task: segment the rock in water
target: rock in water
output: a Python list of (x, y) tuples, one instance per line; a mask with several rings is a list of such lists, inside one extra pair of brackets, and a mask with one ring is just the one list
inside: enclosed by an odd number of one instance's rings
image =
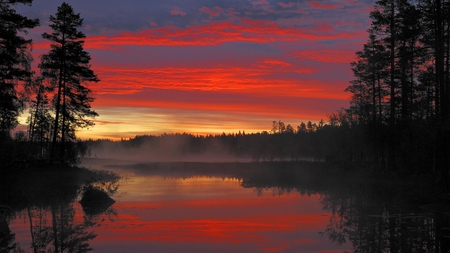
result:
[(107, 193), (99, 189), (93, 188), (92, 188), (85, 191), (81, 200), (80, 201), (81, 206), (82, 204), (83, 210), (84, 212), (89, 215), (94, 215), (102, 213), (106, 211), (109, 207), (115, 203), (113, 199), (109, 197)]

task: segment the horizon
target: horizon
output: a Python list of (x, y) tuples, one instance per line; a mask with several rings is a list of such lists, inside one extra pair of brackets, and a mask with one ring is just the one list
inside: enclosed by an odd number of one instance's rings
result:
[[(367, 40), (367, 29), (370, 24), (369, 14), (375, 1), (340, 0), (326, 1), (271, 1), (265, 0), (201, 1), (189, 2), (167, 1), (135, 1), (125, 6), (113, 1), (107, 6), (90, 1), (73, 1), (66, 1), (85, 20), (80, 30), (86, 34), (84, 49), (90, 53), (92, 68), (101, 81), (87, 84), (96, 100), (90, 105), (100, 116), (94, 119), (94, 128), (78, 130), (77, 137), (81, 139), (113, 139), (130, 138), (140, 135), (154, 135), (184, 133), (203, 135), (242, 132), (251, 133), (270, 131), (272, 121), (280, 120), (295, 127), (302, 122), (327, 120), (327, 115), (343, 107), (348, 107), (350, 95), (344, 91), (353, 77), (349, 63), (355, 60), (355, 54)], [(49, 43), (41, 38), (41, 33), (49, 31), (49, 15), (55, 15), (58, 4), (47, 0), (35, 2), (30, 6), (16, 6), (18, 12), (30, 18), (39, 18), (41, 25), (29, 31), (26, 37), (33, 39), (33, 68), (38, 73), (39, 56), (50, 51)], [(21, 116), (19, 130), (26, 128), (27, 109)]]

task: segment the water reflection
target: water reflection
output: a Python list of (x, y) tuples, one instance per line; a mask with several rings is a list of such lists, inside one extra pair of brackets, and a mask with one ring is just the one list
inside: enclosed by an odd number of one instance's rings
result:
[(433, 196), (435, 189), (424, 189), (423, 186), (434, 188), (423, 180), (413, 181), (398, 183), (389, 182), (369, 181), (362, 185), (354, 185), (323, 194), (321, 200), (325, 210), (329, 211), (332, 215), (329, 224), (324, 232), (331, 240), (337, 243), (351, 242), (355, 252), (450, 252), (450, 204), (447, 197)]
[[(440, 196), (432, 181), (426, 177), (416, 178), (410, 178), (406, 181), (400, 179), (372, 178), (366, 175), (353, 175), (351, 170), (344, 174), (341, 170), (321, 164), (307, 163), (278, 163), (274, 166), (269, 163), (236, 163), (215, 165), (204, 163), (186, 163), (162, 164), (138, 164), (126, 167), (137, 175), (154, 176), (159, 175), (165, 178), (189, 179), (200, 175), (207, 178), (237, 179), (241, 187), (254, 189), (253, 193), (260, 196), (268, 193), (272, 195), (280, 196), (298, 193), (308, 196), (320, 196), (320, 203), (323, 209), (330, 214), (328, 224), (320, 229), (322, 235), (328, 237), (330, 241), (339, 245), (351, 244), (354, 252), (450, 252), (450, 198)], [(302, 219), (291, 215), (290, 220)], [(278, 219), (272, 215), (269, 219)], [(284, 216), (289, 217), (285, 212)]]
[[(345, 251), (364, 252), (450, 252), (450, 209), (447, 198), (431, 194), (436, 190), (422, 178), (416, 181), (406, 182), (379, 180), (363, 180), (351, 172), (343, 173), (339, 169), (319, 163), (286, 162), (282, 163), (167, 163), (111, 165), (100, 167), (120, 172), (124, 177), (120, 182), (120, 188), (115, 180), (100, 180), (98, 176), (74, 174), (66, 175), (36, 172), (31, 178), (19, 180), (12, 175), (0, 187), (1, 192), (12, 190), (10, 194), (0, 194), (0, 252), (23, 252), (29, 243), (33, 252), (86, 252), (94, 249), (100, 252), (146, 252), (150, 249), (155, 252), (267, 252), (341, 252)], [(114, 200), (97, 203), (90, 201), (82, 205), (78, 202), (82, 194), (100, 186), (107, 197), (114, 193)]]
[[(74, 206), (80, 195), (84, 193), (86, 188), (95, 188), (100, 189), (117, 181), (118, 177), (109, 173), (98, 173), (82, 169), (50, 167), (46, 168), (19, 168), (14, 171), (9, 171), (4, 173), (0, 183), (0, 207), (1, 211), (0, 226), (0, 252), (25, 252), (28, 247), (18, 242), (28, 241), (32, 252), (87, 252), (93, 250), (88, 243), (97, 236), (91, 228), (100, 223), (99, 218), (94, 215), (85, 215), (80, 217)], [(10, 224), (21, 220), (28, 226), (23, 226), (15, 233), (11, 231)]]

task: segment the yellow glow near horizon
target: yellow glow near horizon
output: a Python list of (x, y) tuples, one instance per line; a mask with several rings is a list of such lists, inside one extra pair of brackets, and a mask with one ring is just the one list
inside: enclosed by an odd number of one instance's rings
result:
[[(210, 135), (230, 134), (244, 133), (248, 134), (271, 130), (272, 121), (280, 119), (267, 116), (255, 115), (244, 113), (216, 112), (212, 112), (196, 110), (190, 110), (143, 108), (131, 108), (127, 107), (113, 108), (101, 107), (95, 110), (100, 114), (94, 120), (95, 126), (88, 129), (78, 129), (76, 134), (78, 138), (83, 140), (92, 139), (107, 139), (116, 140), (132, 138), (138, 135), (154, 135), (182, 133), (186, 133), (205, 136)], [(308, 119), (292, 118), (281, 119), (286, 125), (290, 124), (295, 128), (302, 122), (307, 123)], [(26, 124), (27, 114), (22, 114), (19, 120), (21, 125), (17, 130), (26, 131), (27, 127)]]

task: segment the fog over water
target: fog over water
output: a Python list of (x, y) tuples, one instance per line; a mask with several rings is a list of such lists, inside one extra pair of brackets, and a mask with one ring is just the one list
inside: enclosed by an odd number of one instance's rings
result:
[(177, 138), (167, 138), (161, 139), (153, 138), (145, 139), (141, 142), (137, 143), (119, 142), (112, 142), (106, 141), (94, 144), (90, 148), (90, 155), (94, 158), (123, 160), (142, 163), (143, 162), (249, 162), (253, 159), (248, 155), (240, 156), (229, 151), (229, 149), (217, 140), (209, 140), (207, 146), (198, 147), (191, 143), (189, 139), (179, 137)]
[(258, 133), (254, 134), (225, 134), (213, 136), (195, 136), (188, 134), (164, 134), (160, 136), (138, 136), (126, 140), (116, 141), (106, 140), (86, 141), (87, 151), (85, 157), (107, 159), (116, 159), (125, 160), (142, 163), (145, 162), (228, 162), (293, 161), (305, 160), (310, 161), (323, 161), (325, 152), (317, 142), (313, 141), (306, 134), (279, 134)]

